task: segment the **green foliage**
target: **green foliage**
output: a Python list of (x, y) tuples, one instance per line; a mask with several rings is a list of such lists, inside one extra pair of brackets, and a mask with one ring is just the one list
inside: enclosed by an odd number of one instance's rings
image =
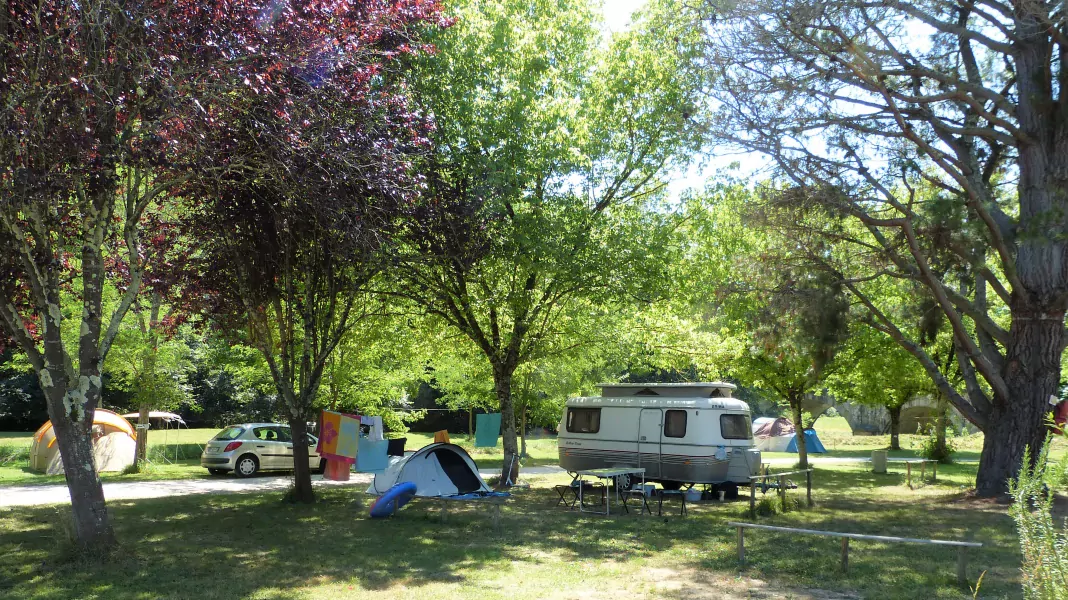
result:
[(932, 427), (922, 442), (919, 453), (925, 459), (937, 461), (942, 464), (952, 464), (953, 460), (953, 456), (957, 451), (955, 443), (950, 438), (940, 439), (936, 427)]
[(1018, 531), (1023, 560), (1021, 571), (1023, 591), (1027, 600), (1068, 600), (1068, 533), (1065, 529), (1065, 523), (1055, 524), (1052, 512), (1055, 491), (1064, 487), (1051, 485), (1053, 479), (1062, 477), (1068, 466), (1068, 457), (1062, 459), (1058, 465), (1052, 468), (1048, 466), (1051, 439), (1047, 438), (1034, 465), (1031, 464), (1030, 450), (1026, 451), (1019, 475), (1011, 481), (1009, 489), (1014, 501), (1009, 510)]
[(6, 466), (12, 463), (24, 461), (28, 461), (30, 456), (30, 445), (21, 443), (0, 443), (0, 466)]
[(848, 304), (839, 284), (821, 272), (794, 261), (790, 241), (771, 229), (756, 227), (755, 207), (760, 206), (760, 196), (737, 182), (726, 180), (712, 186), (703, 194), (690, 197), (687, 209), (691, 267), (694, 271), (692, 293), (693, 303), (703, 307), (710, 325), (719, 327), (740, 339), (742, 345), (731, 366), (732, 375), (746, 384), (758, 386), (781, 402), (793, 405), (823, 382), (833, 367), (833, 358), (848, 335)]
[(862, 323), (857, 323), (852, 329), (850, 337), (842, 349), (839, 359), (850, 368), (838, 369), (828, 377), (827, 386), (837, 399), (872, 406), (900, 407), (914, 398), (916, 394), (932, 388), (931, 382), (918, 361), (886, 334)]

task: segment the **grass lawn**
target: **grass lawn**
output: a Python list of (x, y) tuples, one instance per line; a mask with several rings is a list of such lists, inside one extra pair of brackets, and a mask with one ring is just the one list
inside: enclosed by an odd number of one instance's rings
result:
[[(187, 497), (108, 503), (122, 545), (121, 557), (106, 565), (66, 564), (57, 560), (63, 511), (51, 507), (0, 510), (0, 598), (35, 599), (246, 598), (251, 599), (362, 598), (371, 593), (380, 598), (689, 598), (971, 598), (971, 592), (955, 586), (955, 554), (936, 547), (855, 542), (851, 546), (849, 573), (839, 572), (839, 540), (758, 532), (747, 533), (748, 568), (738, 569), (734, 532), (725, 522), (742, 518), (748, 501), (696, 504), (688, 517), (593, 516), (553, 507), (552, 484), (568, 481), (565, 475), (528, 478), (534, 484), (505, 508), (500, 533), (474, 508), (450, 507), (449, 522), (441, 523), (436, 505), (418, 500), (392, 520), (369, 520), (365, 499), (352, 488), (319, 489), (320, 503), (310, 506), (283, 505), (280, 493)], [(1021, 598), (1018, 582), (1019, 554), (1013, 526), (1003, 506), (970, 500), (961, 492), (974, 479), (974, 464), (940, 468), (938, 483), (910, 491), (898, 469), (886, 475), (873, 475), (857, 464), (818, 467), (815, 478), (816, 508), (759, 518), (762, 523), (832, 530), (947, 539), (973, 538), (985, 547), (970, 554), (969, 577), (971, 584), (985, 571), (980, 598)]]

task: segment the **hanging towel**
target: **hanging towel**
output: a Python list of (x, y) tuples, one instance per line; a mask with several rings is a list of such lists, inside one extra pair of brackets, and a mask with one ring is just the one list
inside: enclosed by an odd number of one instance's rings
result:
[(475, 447), (496, 447), (501, 427), (501, 413), (493, 413), (491, 414), (480, 414), (476, 415)]
[(363, 425), (369, 426), (369, 432), (367, 436), (371, 441), (380, 441), (384, 440), (384, 430), (382, 418), (381, 416), (365, 416), (361, 419)]
[(450, 439), (447, 430), (440, 430), (435, 433), (434, 439), (434, 443), (450, 443)]
[(356, 468), (357, 472), (381, 472), (386, 470), (388, 463), (388, 441), (385, 440), (375, 441), (365, 437), (359, 439), (359, 450), (357, 455)]
[(331, 461), (341, 462), (350, 465), (355, 462), (359, 432), (360, 417), (356, 415), (350, 415), (324, 410), (321, 415), (320, 422), (320, 435), (317, 447), (317, 452)]

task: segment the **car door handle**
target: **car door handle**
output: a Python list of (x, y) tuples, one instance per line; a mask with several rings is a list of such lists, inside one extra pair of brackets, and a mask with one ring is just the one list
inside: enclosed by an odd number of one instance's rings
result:
[(289, 443), (288, 443), (284, 446), (288, 449), (292, 449), (293, 447), (293, 445)]
[(266, 448), (266, 446), (264, 445), (258, 445), (255, 447), (260, 448)]
[(640, 439), (640, 441), (646, 441), (646, 436), (641, 436)]

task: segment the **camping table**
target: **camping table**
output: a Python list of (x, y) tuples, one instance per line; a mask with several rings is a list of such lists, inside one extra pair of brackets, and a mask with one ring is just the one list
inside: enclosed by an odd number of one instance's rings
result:
[[(585, 511), (582, 498), (583, 492), (582, 477), (588, 476), (606, 480), (606, 483), (613, 479), (623, 475), (641, 475), (642, 479), (642, 488), (644, 491), (645, 477), (645, 468), (608, 468), (577, 471), (576, 476), (579, 480), (578, 493), (579, 498), (578, 502), (580, 512), (592, 512), (600, 514), (600, 511)], [(605, 510), (603, 514), (607, 515), (610, 514), (610, 500), (605, 496)], [(620, 502), (618, 486), (614, 486), (617, 504)]]

